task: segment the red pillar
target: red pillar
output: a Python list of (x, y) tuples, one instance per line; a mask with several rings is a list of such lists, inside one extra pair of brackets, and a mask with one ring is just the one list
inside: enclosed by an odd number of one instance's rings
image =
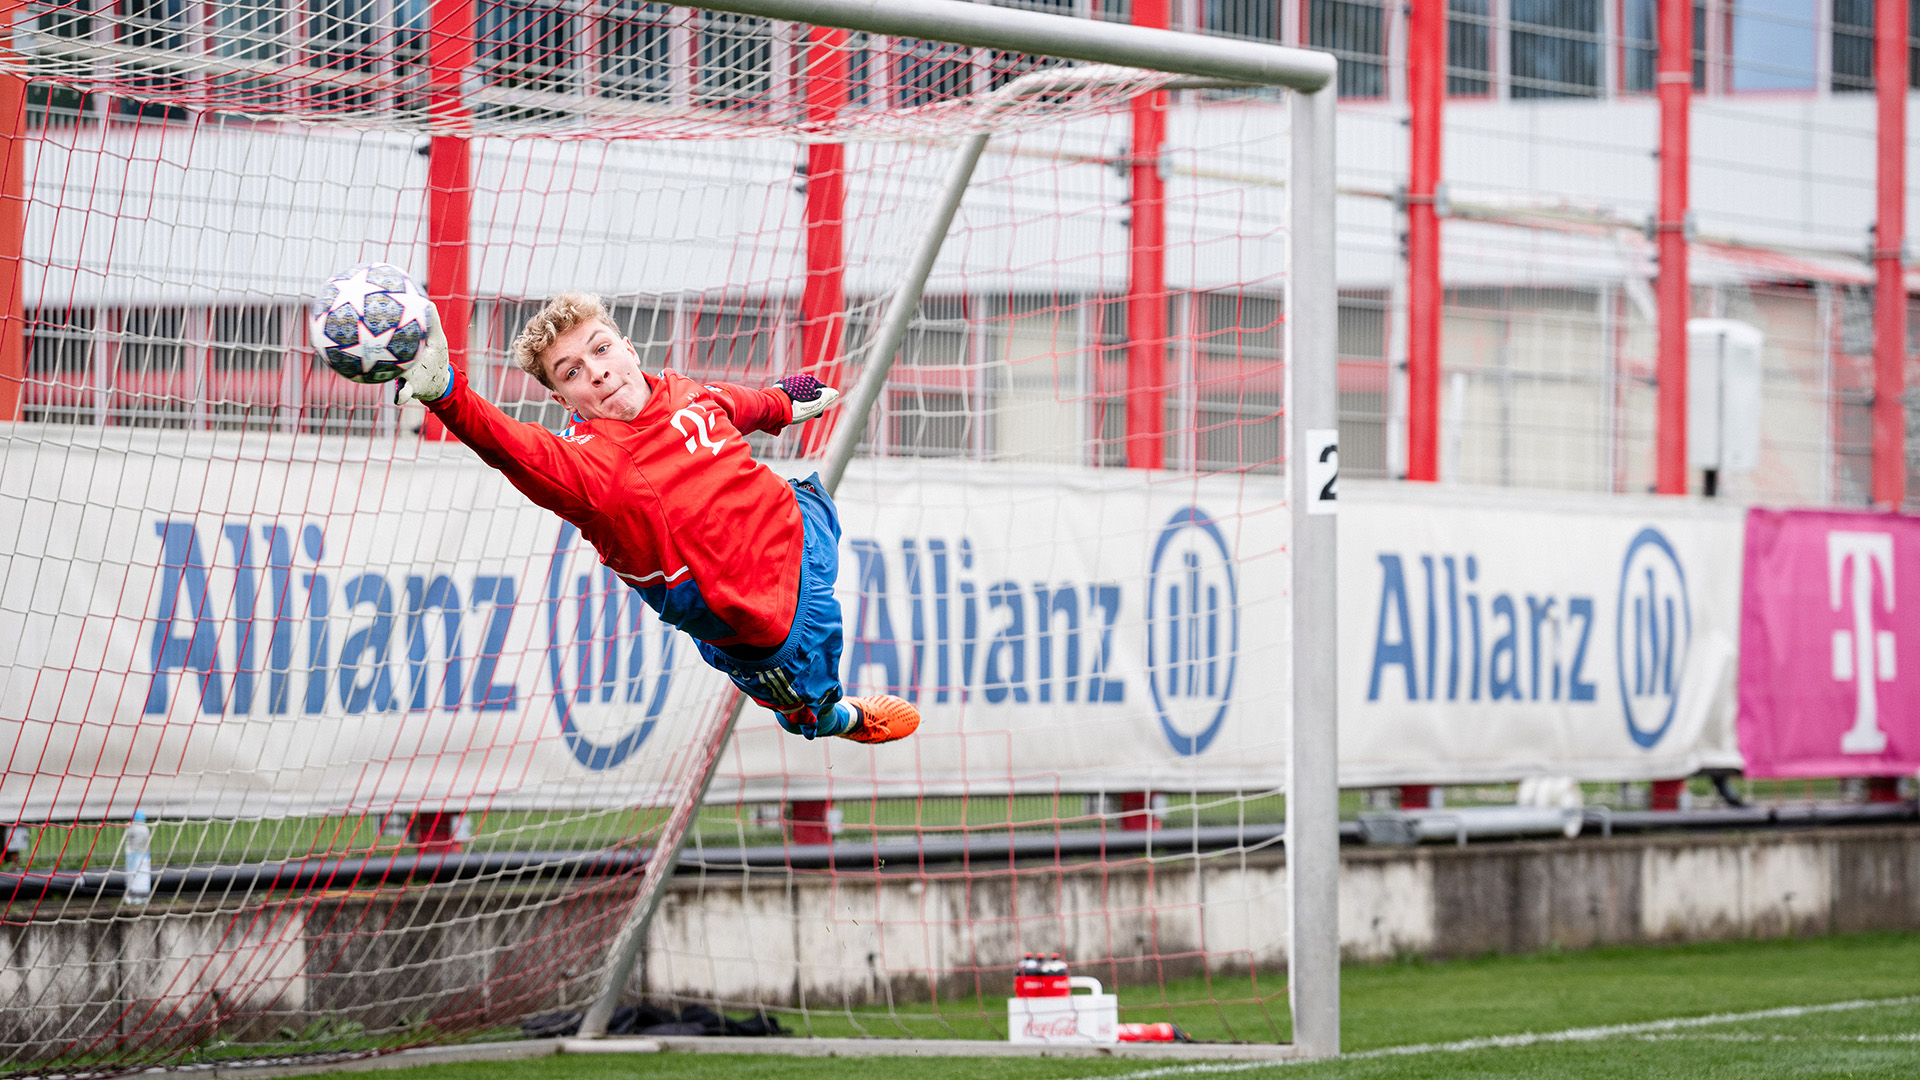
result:
[[(1127, 306), (1127, 351), (1126, 458), (1128, 467), (1157, 469), (1165, 466), (1164, 401), (1166, 378), (1167, 308), (1164, 268), (1165, 248), (1164, 185), (1159, 168), (1165, 135), (1166, 91), (1157, 91), (1135, 98), (1131, 104), (1133, 120), (1130, 219), (1130, 279)], [(1132, 23), (1141, 26), (1166, 29), (1169, 25), (1169, 0), (1133, 0)]]
[(1447, 19), (1447, 0), (1413, 0), (1408, 23), (1408, 91), (1410, 107), (1410, 165), (1407, 198), (1408, 244), (1408, 480), (1437, 482), (1441, 327), (1440, 226), (1435, 200), (1441, 177), (1442, 112), (1444, 103)]
[[(25, 350), (22, 262), (26, 202), (25, 189), (25, 141), (28, 136), (25, 123), (25, 80), (10, 73), (0, 73), (0, 158), (0, 421), (19, 420), (24, 392)], [(0, 3), (0, 26), (11, 26), (19, 2)], [(0, 42), (0, 51), (11, 52), (10, 42)]]
[(1120, 824), (1122, 831), (1147, 831), (1158, 827), (1152, 807), (1152, 793), (1144, 791), (1119, 793)]
[(1648, 806), (1650, 810), (1665, 811), (1676, 811), (1680, 809), (1681, 794), (1686, 790), (1686, 779), (1670, 779), (1668, 780), (1657, 780), (1650, 783)]
[(1401, 809), (1426, 809), (1431, 807), (1433, 785), (1419, 784), (1409, 784), (1398, 787), (1398, 804)]
[(465, 843), (457, 836), (457, 825), (461, 814), (445, 811), (416, 813), (409, 822), (407, 841), (417, 848), (417, 853), (423, 855), (450, 854), (461, 853)]
[[(1659, 0), (1659, 41), (1657, 85), (1660, 116), (1660, 183), (1657, 228), (1658, 278), (1656, 472), (1656, 489), (1659, 494), (1683, 495), (1687, 494), (1687, 322), (1691, 311), (1687, 229), (1690, 155), (1689, 126), (1692, 83), (1693, 0)], [(1659, 780), (1650, 785), (1649, 807), (1655, 810), (1677, 810), (1685, 780)]]
[(1692, 0), (1660, 0), (1658, 87), (1660, 114), (1660, 185), (1657, 224), (1658, 244), (1657, 419), (1657, 492), (1684, 496), (1687, 490), (1687, 348), (1686, 323), (1691, 311), (1686, 226), (1688, 197), (1689, 119), (1692, 84)]
[(788, 841), (795, 845), (827, 844), (832, 842), (830, 814), (834, 804), (828, 800), (797, 800), (787, 804), (786, 819)]
[(1876, 273), (1874, 328), (1874, 394), (1872, 410), (1872, 494), (1875, 505), (1895, 510), (1904, 503), (1906, 492), (1904, 373), (1907, 332), (1907, 299), (1902, 258), (1904, 240), (1905, 152), (1909, 17), (1907, 0), (1876, 0), (1875, 64), (1877, 107), (1877, 203), (1873, 255)]
[[(801, 304), (801, 367), (828, 385), (840, 387), (845, 313), (844, 278), (845, 146), (838, 143), (815, 143), (808, 146), (805, 228), (806, 275)], [(849, 101), (848, 31), (810, 26), (807, 32), (805, 78), (806, 117), (810, 123), (831, 124)], [(824, 453), (840, 413), (832, 411), (803, 428), (804, 450), (809, 456)]]
[[(473, 302), (470, 274), (470, 230), (472, 195), (470, 147), (467, 135), (472, 121), (462, 94), (462, 81), (475, 62), (474, 0), (433, 0), (429, 34), (429, 113), (435, 132), (429, 144), (427, 290), (440, 313), (454, 367), (466, 370)], [(421, 432), (425, 438), (444, 439), (448, 435), (436, 417), (429, 414)]]

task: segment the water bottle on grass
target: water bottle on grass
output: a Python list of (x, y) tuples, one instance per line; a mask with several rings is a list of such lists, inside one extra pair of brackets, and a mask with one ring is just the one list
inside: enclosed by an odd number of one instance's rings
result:
[(130, 905), (144, 905), (150, 897), (152, 885), (151, 858), (151, 831), (146, 822), (144, 811), (136, 810), (123, 838), (122, 853), (126, 882), (123, 903)]

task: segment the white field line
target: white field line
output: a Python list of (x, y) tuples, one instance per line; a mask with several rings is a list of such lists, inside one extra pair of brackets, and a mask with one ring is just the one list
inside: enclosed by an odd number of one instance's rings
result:
[(1644, 1042), (1676, 1042), (1685, 1041), (1739, 1043), (1856, 1043), (1860, 1044), (1883, 1043), (1920, 1043), (1920, 1033), (1880, 1035), (1798, 1035), (1746, 1033), (1688, 1032), (1684, 1033), (1653, 1033), (1628, 1037)]
[[(1623, 1037), (1687, 1037), (1669, 1034), (1702, 1027), (1868, 1009), (1920, 1004), (1920, 994), (1882, 999), (1862, 999), (1817, 1005), (1789, 1006), (1738, 1013), (1725, 1013), (1633, 1023), (1569, 1029), (1552, 1032), (1493, 1036), (1449, 1042), (1402, 1045), (1342, 1055), (1337, 1060), (1361, 1060), (1442, 1053), (1460, 1053), (1488, 1049), (1520, 1048), (1543, 1044), (1595, 1041)], [(1081, 1078), (1085, 1080), (1156, 1080), (1160, 1078), (1235, 1073), (1300, 1065), (1311, 1062), (1303, 1061), (1203, 1063)], [(1920, 1041), (1920, 1036), (1859, 1036), (1858, 1041)]]

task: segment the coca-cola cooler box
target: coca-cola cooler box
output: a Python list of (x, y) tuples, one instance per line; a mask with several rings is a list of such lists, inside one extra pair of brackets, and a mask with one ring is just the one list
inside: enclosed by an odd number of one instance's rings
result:
[(1101, 983), (1093, 977), (1073, 976), (1068, 981), (1072, 990), (1087, 990), (1091, 993), (1071, 993), (1066, 996), (1015, 997), (1008, 999), (1008, 1030), (1010, 1043), (1067, 1045), (1112, 1044), (1118, 1042), (1118, 1008), (1116, 996), (1105, 993)]

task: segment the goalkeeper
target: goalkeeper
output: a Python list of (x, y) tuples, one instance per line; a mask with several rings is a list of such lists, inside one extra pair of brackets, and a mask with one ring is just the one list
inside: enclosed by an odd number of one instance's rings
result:
[(843, 697), (837, 673), (842, 646), (841, 613), (834, 597), (840, 530), (836, 509), (817, 477), (785, 482), (751, 456), (745, 434), (774, 431), (818, 417), (839, 395), (807, 375), (788, 376), (771, 389), (700, 383), (669, 370), (648, 375), (598, 298), (581, 292), (558, 295), (530, 320), (513, 343), (514, 359), (572, 413), (573, 424), (559, 433), (510, 418), (471, 389), (464, 375), (453, 370), (437, 318), (431, 342), (403, 372), (396, 400), (419, 399), (458, 437), (530, 499), (574, 524), (610, 567), (664, 619), (694, 637), (702, 656), (754, 700), (776, 712), (784, 729), (805, 737), (838, 736), (864, 743), (886, 743), (910, 735), (920, 723), (917, 708), (897, 696)]

